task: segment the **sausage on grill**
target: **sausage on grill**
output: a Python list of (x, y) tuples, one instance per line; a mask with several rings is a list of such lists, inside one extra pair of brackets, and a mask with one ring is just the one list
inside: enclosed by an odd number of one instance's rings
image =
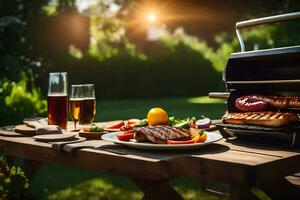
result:
[(243, 113), (229, 113), (224, 115), (223, 118), (223, 122), (226, 123), (239, 124), (258, 125), (274, 127), (277, 127), (297, 122), (299, 121), (299, 119), (298, 115), (294, 113), (280, 112), (247, 112)]
[(286, 108), (300, 108), (300, 97), (298, 96), (281, 96), (261, 95), (254, 94), (252, 95), (247, 95), (237, 98), (235, 104), (236, 108), (237, 108), (242, 111), (257, 111), (266, 110), (270, 107), (271, 108), (285, 109)]

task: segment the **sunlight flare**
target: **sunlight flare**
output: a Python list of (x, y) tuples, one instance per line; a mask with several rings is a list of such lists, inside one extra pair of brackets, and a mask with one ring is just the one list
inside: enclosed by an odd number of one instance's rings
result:
[(156, 22), (157, 18), (157, 16), (155, 12), (152, 11), (150, 12), (146, 15), (146, 19), (148, 23), (153, 24)]

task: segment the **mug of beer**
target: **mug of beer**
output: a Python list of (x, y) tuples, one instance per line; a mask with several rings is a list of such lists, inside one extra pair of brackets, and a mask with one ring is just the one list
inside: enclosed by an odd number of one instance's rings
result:
[(54, 73), (50, 73), (49, 76), (48, 98), (48, 124), (51, 125), (57, 125), (63, 129), (67, 129), (67, 123), (68, 105), (67, 84), (67, 73), (65, 72), (58, 72)]
[(69, 109), (74, 122), (74, 127), (76, 131), (76, 123), (79, 122), (79, 124), (83, 125), (87, 125), (92, 123), (94, 119), (96, 112), (96, 101), (95, 96), (94, 85), (92, 84), (84, 84), (80, 85), (71, 85), (71, 89), (69, 103)]

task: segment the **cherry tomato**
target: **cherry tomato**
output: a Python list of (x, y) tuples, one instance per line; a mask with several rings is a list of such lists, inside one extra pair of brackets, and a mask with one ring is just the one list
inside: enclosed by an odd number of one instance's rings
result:
[(90, 127), (86, 127), (82, 129), (84, 130), (82, 131), (86, 132), (90, 132)]
[(129, 140), (134, 138), (134, 134), (133, 131), (124, 131), (123, 133), (116, 135), (117, 139), (121, 141), (129, 141)]

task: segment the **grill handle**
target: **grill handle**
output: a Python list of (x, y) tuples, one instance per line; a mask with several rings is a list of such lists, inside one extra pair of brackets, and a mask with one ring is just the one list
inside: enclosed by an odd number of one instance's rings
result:
[(300, 19), (300, 12), (295, 12), (293, 13), (283, 14), (279, 15), (266, 17), (249, 20), (236, 23), (236, 32), (241, 48), (241, 52), (244, 52), (245, 50), (245, 45), (241, 34), (240, 29), (245, 28), (251, 27), (264, 24), (269, 24), (279, 22), (287, 21), (291, 20)]
[(228, 99), (230, 95), (230, 93), (228, 92), (211, 92), (208, 94), (209, 98), (211, 98), (224, 99)]

